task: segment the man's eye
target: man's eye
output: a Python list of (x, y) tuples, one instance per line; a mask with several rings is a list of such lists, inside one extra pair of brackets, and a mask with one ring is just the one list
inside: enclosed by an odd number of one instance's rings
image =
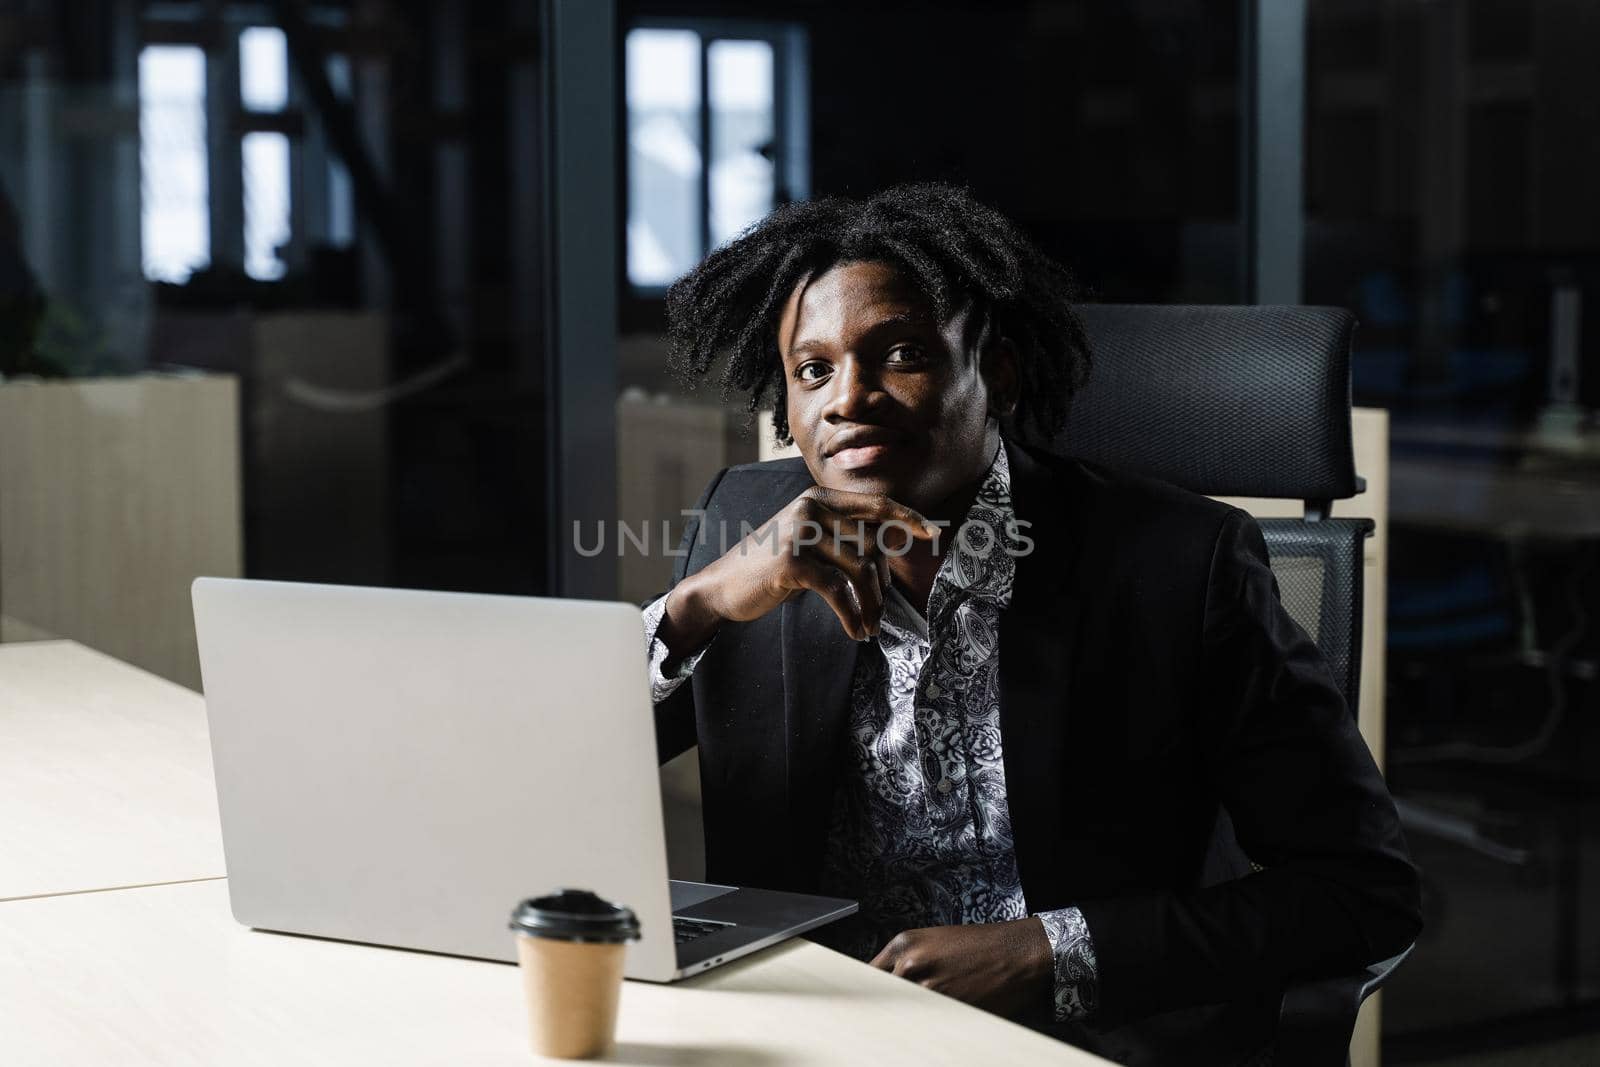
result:
[(907, 363), (921, 361), (924, 357), (924, 353), (920, 347), (913, 345), (900, 345), (890, 350), (886, 358), (886, 362), (893, 363)]
[(812, 361), (801, 365), (796, 369), (795, 376), (798, 380), (805, 381), (819, 380), (828, 374), (828, 365), (820, 361)]

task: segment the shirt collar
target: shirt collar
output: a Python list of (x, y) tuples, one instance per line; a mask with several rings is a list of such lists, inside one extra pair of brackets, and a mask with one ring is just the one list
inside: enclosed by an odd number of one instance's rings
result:
[[(1011, 497), (1010, 467), (1003, 441), (983, 478), (974, 501), (959, 528), (944, 528), (941, 535), (946, 550), (929, 598), (930, 616), (937, 621), (947, 608), (969, 598), (981, 598), (1002, 608), (1009, 604), (1015, 571), (1015, 552), (1020, 546)], [(884, 636), (896, 644), (910, 638), (929, 641), (929, 621), (892, 585), (886, 597), (882, 626)]]
[(982, 481), (975, 499), (960, 527), (947, 533), (952, 537), (935, 580), (935, 594), (941, 585), (947, 586), (947, 596), (957, 592), (1005, 601), (1009, 599), (1015, 568), (1014, 555), (1007, 550), (1016, 548), (1018, 534), (1011, 497), (1009, 462), (1002, 442)]

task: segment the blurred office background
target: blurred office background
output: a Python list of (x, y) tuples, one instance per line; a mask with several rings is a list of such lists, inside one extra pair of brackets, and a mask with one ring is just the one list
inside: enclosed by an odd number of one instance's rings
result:
[[(1392, 1063), (1600, 1063), (1600, 639), (1600, 425), (1600, 5), (1590, 0), (1054, 0), (969, 2), (518, 0), (229, 3), (219, 0), (0, 0), (0, 641), (67, 637), (197, 687), (186, 586), (197, 573), (493, 592), (644, 598), (663, 584), (680, 514), (718, 467), (757, 458), (761, 442), (741, 404), (670, 381), (663, 368), (663, 288), (709, 250), (783, 201), (926, 178), (959, 181), (1017, 219), (1107, 302), (1325, 302), (1356, 313), (1355, 402), (1390, 413), (1386, 659), (1387, 767), (1426, 877), (1428, 931), (1384, 996), (1383, 1055)], [(575, 553), (572, 526), (620, 518), (644, 534), (652, 553)]]

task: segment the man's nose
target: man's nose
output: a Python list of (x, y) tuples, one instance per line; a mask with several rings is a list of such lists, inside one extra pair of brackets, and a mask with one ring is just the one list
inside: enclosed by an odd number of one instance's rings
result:
[(847, 358), (838, 366), (833, 377), (828, 403), (823, 413), (824, 418), (832, 422), (861, 421), (879, 407), (885, 398), (880, 382), (871, 368), (854, 358)]

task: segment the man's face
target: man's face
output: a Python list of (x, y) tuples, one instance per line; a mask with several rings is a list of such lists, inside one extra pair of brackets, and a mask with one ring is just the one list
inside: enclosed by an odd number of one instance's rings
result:
[(980, 370), (980, 359), (965, 350), (965, 312), (940, 324), (927, 300), (892, 267), (877, 262), (843, 264), (800, 284), (790, 296), (780, 320), (778, 338), (785, 376), (788, 426), (815, 482), (822, 487), (886, 495), (925, 514), (936, 515), (942, 505), (982, 476), (997, 444), (997, 426), (989, 420), (989, 387), (984, 370), (1002, 387), (1012, 380), (1007, 352)]

